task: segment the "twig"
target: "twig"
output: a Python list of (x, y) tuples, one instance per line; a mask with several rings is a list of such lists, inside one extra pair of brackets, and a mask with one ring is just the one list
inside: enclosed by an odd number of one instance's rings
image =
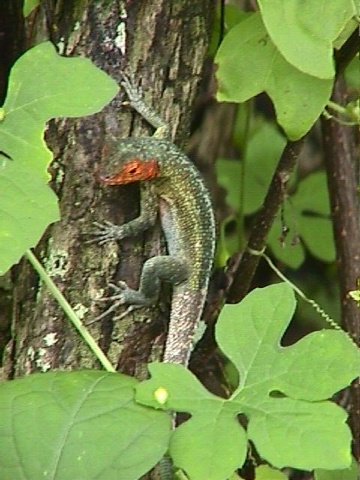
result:
[[(268, 234), (271, 228), (280, 206), (284, 198), (284, 187), (291, 173), (294, 168), (304, 142), (304, 137), (296, 141), (288, 141), (281, 156), (273, 177), (262, 207), (255, 220), (248, 243), (248, 249), (252, 250), (261, 251), (265, 247)], [(243, 254), (240, 260), (235, 261), (231, 266), (228, 273), (232, 280), (231, 286), (228, 292), (227, 299), (227, 303), (237, 303), (245, 296), (249, 289), (255, 272), (259, 262), (259, 256), (251, 255), (247, 249)]]

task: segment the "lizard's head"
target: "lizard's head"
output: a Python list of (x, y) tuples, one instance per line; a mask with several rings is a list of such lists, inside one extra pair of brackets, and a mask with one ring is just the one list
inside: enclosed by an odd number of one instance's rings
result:
[(100, 181), (106, 185), (122, 185), (135, 182), (153, 179), (159, 175), (158, 163), (154, 159), (142, 160), (135, 158), (119, 166), (110, 173), (99, 173), (98, 177)]
[(152, 180), (160, 175), (158, 163), (155, 159), (145, 155), (140, 151), (135, 152), (117, 150), (109, 153), (107, 148), (103, 153), (106, 160), (106, 166), (100, 169), (97, 176), (100, 182), (106, 185), (122, 185), (135, 182), (142, 181)]

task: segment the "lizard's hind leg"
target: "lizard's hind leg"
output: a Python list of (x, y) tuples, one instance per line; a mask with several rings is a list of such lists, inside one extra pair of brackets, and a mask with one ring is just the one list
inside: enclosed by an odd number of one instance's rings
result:
[(91, 321), (86, 324), (89, 325), (103, 318), (121, 306), (126, 304), (130, 307), (121, 314), (114, 317), (114, 320), (119, 320), (135, 309), (155, 304), (159, 296), (161, 286), (161, 282), (168, 282), (173, 285), (177, 285), (188, 279), (188, 265), (182, 260), (174, 256), (157, 256), (151, 258), (144, 263), (141, 275), (139, 289), (135, 290), (129, 287), (124, 281), (120, 281), (117, 285), (113, 284), (108, 284), (114, 292), (114, 294), (99, 300), (102, 301), (110, 301), (114, 303), (103, 313)]
[(140, 280), (140, 285), (138, 290), (133, 290), (127, 287), (125, 295), (126, 300), (125, 303), (130, 304), (137, 304), (139, 303), (147, 305), (154, 304), (157, 300), (160, 292), (161, 282), (167, 282), (173, 285), (178, 285), (187, 279), (189, 274), (189, 269), (187, 263), (175, 256), (166, 255), (153, 257), (147, 260), (143, 267)]

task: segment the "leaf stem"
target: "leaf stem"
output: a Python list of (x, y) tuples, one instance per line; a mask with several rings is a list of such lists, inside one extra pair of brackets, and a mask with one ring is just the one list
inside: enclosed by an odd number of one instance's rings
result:
[(345, 108), (338, 104), (330, 100), (327, 102), (327, 106), (333, 110), (338, 112), (344, 114), (346, 113)]
[(89, 347), (106, 371), (111, 372), (116, 372), (116, 371), (95, 340), (80, 320), (70, 305), (55, 284), (51, 279), (41, 264), (31, 250), (26, 250), (25, 256), (36, 271), (41, 279), (46, 285), (65, 313), (75, 327), (83, 338)]

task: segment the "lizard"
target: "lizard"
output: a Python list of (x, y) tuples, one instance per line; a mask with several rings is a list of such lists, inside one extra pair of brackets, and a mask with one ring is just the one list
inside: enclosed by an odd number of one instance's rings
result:
[(145, 262), (141, 272), (139, 290), (132, 290), (124, 281), (108, 285), (114, 290), (114, 294), (104, 299), (113, 301), (112, 306), (95, 320), (102, 318), (122, 305), (130, 305), (121, 317), (135, 308), (152, 305), (157, 302), (162, 282), (170, 282), (173, 287), (169, 325), (163, 358), (164, 362), (176, 363), (187, 366), (191, 352), (194, 333), (202, 314), (205, 301), (213, 262), (215, 247), (215, 221), (210, 195), (199, 172), (187, 156), (173, 143), (168, 138), (168, 127), (158, 114), (146, 105), (142, 98), (141, 90), (133, 85), (129, 77), (123, 74), (121, 83), (127, 94), (130, 105), (156, 130), (152, 136), (119, 140), (106, 159), (106, 165), (98, 170), (98, 179), (105, 186), (123, 185), (134, 182), (141, 182), (140, 216), (122, 225), (115, 225), (109, 222), (97, 223), (96, 239), (101, 245), (113, 240), (120, 241), (126, 237), (138, 235), (155, 224), (159, 216), (166, 242), (168, 255), (155, 256)]

